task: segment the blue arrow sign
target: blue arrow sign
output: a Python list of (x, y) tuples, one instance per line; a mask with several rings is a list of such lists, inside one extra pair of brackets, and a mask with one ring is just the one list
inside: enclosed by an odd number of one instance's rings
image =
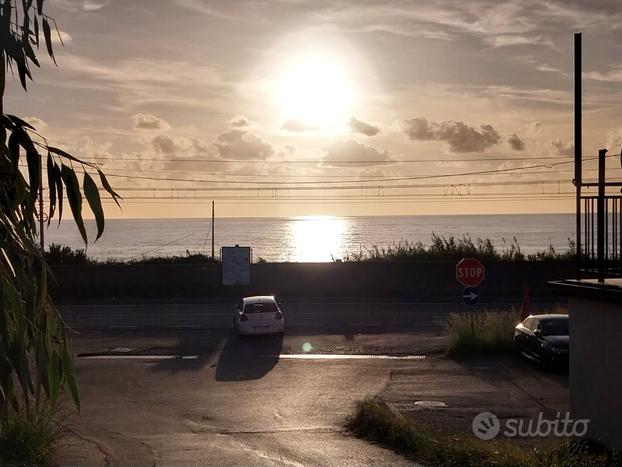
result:
[(465, 304), (471, 305), (476, 304), (479, 298), (479, 295), (476, 288), (474, 287), (468, 287), (463, 290), (462, 297), (462, 299)]

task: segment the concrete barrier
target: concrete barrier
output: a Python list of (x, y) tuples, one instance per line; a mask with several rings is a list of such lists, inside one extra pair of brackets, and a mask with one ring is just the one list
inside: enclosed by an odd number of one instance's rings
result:
[[(244, 294), (274, 294), (284, 297), (295, 297), (312, 300), (316, 298), (353, 299), (381, 298), (386, 300), (459, 301), (462, 287), (455, 279), (455, 261), (414, 261), (410, 262), (278, 263), (260, 263), (251, 265), (251, 285), (246, 287), (222, 287), (222, 272), (220, 264), (142, 265), (121, 264), (78, 266), (52, 266), (54, 279), (50, 280), (50, 291), (54, 299), (61, 301), (80, 299), (143, 298), (161, 299), (166, 298), (213, 299), (234, 297)], [(478, 288), (482, 301), (520, 301), (526, 286), (532, 298), (555, 299), (546, 282), (574, 276), (574, 263), (567, 261), (543, 262), (486, 262), (486, 279)]]

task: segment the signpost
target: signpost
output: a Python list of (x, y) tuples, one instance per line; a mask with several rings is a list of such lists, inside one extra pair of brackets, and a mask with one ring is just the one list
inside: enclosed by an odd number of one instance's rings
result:
[(479, 295), (477, 291), (474, 287), (468, 287), (463, 290), (462, 297), (463, 302), (468, 305), (473, 305), (478, 302), (479, 296)]
[(485, 271), (484, 266), (478, 259), (472, 258), (464, 258), (458, 262), (456, 266), (456, 279), (465, 287), (476, 287), (485, 279)]
[(461, 297), (464, 303), (468, 305), (474, 305), (479, 300), (479, 294), (476, 288), (485, 279), (485, 269), (483, 264), (478, 259), (472, 258), (464, 258), (456, 264), (456, 279), (465, 287)]
[(241, 247), (237, 245), (234, 247), (222, 247), (221, 251), (222, 269), (222, 277), (223, 285), (231, 285), (238, 286), (250, 284), (251, 247)]

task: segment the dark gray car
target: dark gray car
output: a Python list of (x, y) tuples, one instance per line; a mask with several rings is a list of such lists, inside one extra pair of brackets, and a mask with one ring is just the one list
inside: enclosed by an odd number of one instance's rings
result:
[(538, 361), (548, 366), (568, 365), (569, 345), (568, 314), (543, 314), (541, 315), (531, 315), (516, 326), (514, 336), (514, 347), (517, 352), (527, 357)]

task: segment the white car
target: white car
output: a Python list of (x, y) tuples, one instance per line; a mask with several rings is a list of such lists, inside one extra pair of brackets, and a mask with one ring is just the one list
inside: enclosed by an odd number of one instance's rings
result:
[(284, 330), (284, 319), (283, 314), (274, 297), (275, 296), (253, 296), (244, 298), (234, 306), (234, 326), (237, 332), (240, 336), (252, 334), (283, 334)]

